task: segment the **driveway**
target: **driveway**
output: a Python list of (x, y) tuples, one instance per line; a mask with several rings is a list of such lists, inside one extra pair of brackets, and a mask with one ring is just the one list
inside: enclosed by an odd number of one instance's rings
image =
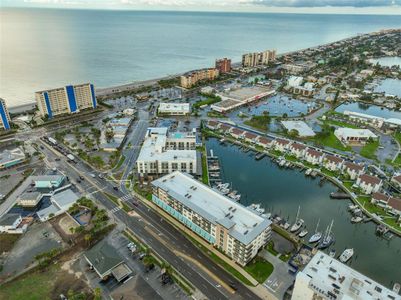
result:
[(282, 261), (277, 257), (276, 257), (267, 251), (263, 249), (259, 254), (259, 256), (270, 262), (274, 267), (273, 272), (263, 284), (264, 288), (265, 287), (277, 297), (277, 299), (283, 299), (285, 293), (288, 289), (294, 282), (295, 276), (289, 273), (289, 267), (287, 263)]

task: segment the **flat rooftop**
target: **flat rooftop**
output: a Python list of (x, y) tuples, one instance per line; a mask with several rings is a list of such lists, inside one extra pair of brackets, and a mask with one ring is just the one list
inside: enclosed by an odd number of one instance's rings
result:
[(305, 122), (301, 121), (281, 121), (282, 125), (290, 132), (292, 130), (297, 130), (300, 136), (302, 137), (315, 136), (315, 134), (314, 132)]
[[(149, 128), (143, 144), (137, 161), (175, 161), (179, 162), (181, 161), (196, 160), (197, 156), (196, 154), (196, 150), (165, 150), (166, 146), (167, 138), (167, 128), (161, 127), (159, 128)], [(181, 138), (184, 136), (180, 135), (174, 138)]]
[(248, 244), (271, 224), (269, 220), (259, 215), (250, 209), (242, 205), (237, 203), (200, 182), (196, 180), (190, 175), (176, 171), (168, 175), (162, 177), (152, 182), (153, 185), (160, 188), (165, 191), (172, 197), (202, 216), (213, 224), (220, 224), (228, 229), (230, 235), (244, 244)]
[(298, 273), (297, 277), (300, 276), (310, 280), (309, 285), (313, 284), (317, 288), (327, 296), (329, 292), (337, 296), (337, 299), (401, 299), (401, 297), (389, 289), (335, 259), (320, 251), (318, 251), (302, 272)]
[(190, 108), (190, 107), (189, 103), (169, 103), (162, 102), (159, 106), (159, 111), (168, 112), (189, 112)]
[(250, 98), (252, 98), (261, 95), (265, 93), (268, 93), (272, 91), (270, 88), (268, 88), (260, 86), (251, 86), (249, 87), (242, 87), (238, 89), (225, 93), (224, 95), (231, 99), (238, 100), (242, 102)]
[(5, 164), (5, 163), (19, 159), (25, 159), (25, 155), (21, 148), (14, 148), (16, 149), (8, 150), (4, 150), (1, 152), (0, 153), (0, 164)]
[(343, 127), (345, 128), (338, 128), (335, 130), (335, 134), (347, 137), (369, 138), (377, 138), (377, 134), (376, 136), (371, 130), (367, 129), (359, 129), (347, 128)]

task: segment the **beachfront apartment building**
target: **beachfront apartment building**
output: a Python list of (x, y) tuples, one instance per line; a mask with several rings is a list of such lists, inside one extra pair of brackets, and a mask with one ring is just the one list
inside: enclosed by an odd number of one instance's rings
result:
[(85, 83), (86, 84), (73, 85), (47, 90), (36, 92), (35, 95), (36, 100), (39, 110), (41, 116), (51, 118), (59, 115), (77, 113), (82, 110), (91, 108), (95, 109), (97, 106), (97, 102), (93, 84)]
[(177, 132), (170, 133), (166, 127), (160, 127), (158, 128), (148, 128), (139, 156), (136, 163), (137, 172), (141, 180), (149, 178), (157, 177), (163, 174), (168, 174), (178, 170), (183, 172), (201, 175), (201, 170), (197, 170), (200, 166), (200, 156), (196, 150), (196, 146), (201, 145), (201, 142), (196, 132), (185, 133)]
[(314, 165), (318, 165), (322, 164), (324, 156), (325, 156), (324, 153), (321, 152), (311, 148), (308, 148), (306, 151), (305, 156), (305, 160), (309, 163)]
[(180, 83), (181, 87), (186, 88), (190, 88), (197, 84), (200, 81), (209, 80), (215, 80), (219, 75), (219, 70), (215, 68), (208, 68), (206, 69), (196, 70), (185, 74), (180, 77)]
[(255, 67), (259, 66), (266, 65), (271, 61), (275, 61), (276, 59), (276, 50), (266, 50), (262, 52), (256, 52), (243, 54), (242, 57), (242, 67)]
[(221, 74), (227, 73), (231, 72), (231, 59), (225, 58), (221, 58), (223, 59), (217, 59), (215, 62), (215, 67), (219, 72)]
[(7, 130), (9, 130), (11, 127), (11, 121), (9, 113), (4, 99), (0, 98), (0, 129)]
[(324, 300), (342, 300), (355, 299), (374, 300), (378, 299), (397, 300), (401, 298), (398, 295), (384, 286), (378, 283), (328, 255), (319, 250), (309, 262), (303, 270), (297, 273), (291, 300), (315, 300), (319, 299)]
[(161, 102), (158, 108), (158, 113), (162, 115), (181, 116), (189, 115), (190, 113), (190, 104), (188, 103), (169, 103)]
[(323, 167), (331, 171), (338, 171), (342, 170), (344, 162), (344, 159), (340, 157), (332, 155), (326, 155), (324, 158), (323, 163)]
[(244, 266), (253, 259), (261, 248), (263, 248), (270, 239), (271, 233), (271, 221), (252, 210), (234, 201), (196, 180), (190, 175), (176, 171), (170, 174), (164, 176), (152, 182), (152, 201), (161, 208), (168, 213), (194, 233), (213, 245), (240, 265)]
[(381, 179), (375, 176), (370, 175), (366, 174), (362, 174), (357, 178), (356, 185), (366, 194), (371, 194), (379, 191), (383, 183)]

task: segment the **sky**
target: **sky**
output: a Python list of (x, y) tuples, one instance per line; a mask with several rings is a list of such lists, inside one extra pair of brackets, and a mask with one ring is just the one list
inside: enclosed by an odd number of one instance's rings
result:
[(146, 10), (182, 10), (205, 11), (230, 11), (253, 12), (276, 12), (299, 13), (335, 13), (370, 14), (394, 14), (401, 15), (401, 0), (0, 0), (1, 6), (6, 7), (10, 6), (17, 7), (39, 7), (62, 8), (101, 9), (123, 9)]

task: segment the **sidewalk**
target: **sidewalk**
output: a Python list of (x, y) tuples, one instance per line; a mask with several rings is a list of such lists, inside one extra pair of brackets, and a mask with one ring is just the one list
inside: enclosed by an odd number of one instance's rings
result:
[(264, 299), (276, 299), (278, 298), (265, 287), (261, 285), (248, 273), (244, 269), (238, 265), (232, 260), (217, 250), (210, 244), (205, 241), (182, 224), (160, 208), (150, 201), (133, 191), (132, 190), (133, 195), (137, 197), (146, 205), (152, 208), (156, 211), (172, 224), (176, 227), (195, 240), (204, 247), (211, 251), (226, 263), (232, 267), (252, 283), (253, 286), (247, 286), (245, 283), (244, 286), (245, 286), (261, 298)]

